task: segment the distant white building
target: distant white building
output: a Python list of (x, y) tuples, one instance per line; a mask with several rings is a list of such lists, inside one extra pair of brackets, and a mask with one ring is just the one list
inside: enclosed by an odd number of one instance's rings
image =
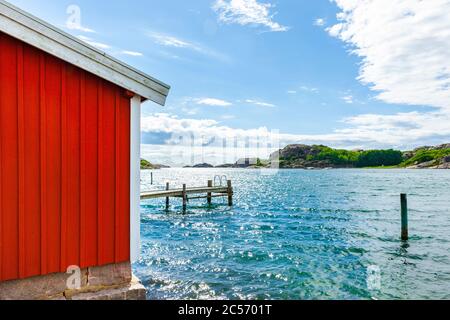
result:
[(258, 163), (258, 158), (240, 158), (236, 163), (237, 166), (242, 167), (247, 167), (255, 165), (259, 164)]

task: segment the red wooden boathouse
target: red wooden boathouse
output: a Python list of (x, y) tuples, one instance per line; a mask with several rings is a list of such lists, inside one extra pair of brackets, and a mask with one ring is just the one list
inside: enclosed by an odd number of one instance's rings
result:
[(7, 3), (0, 0), (0, 281), (12, 280), (63, 272), (72, 264), (82, 268), (126, 262), (136, 258), (139, 251), (139, 211), (140, 109), (141, 101), (148, 100), (164, 105), (169, 86), (117, 60)]

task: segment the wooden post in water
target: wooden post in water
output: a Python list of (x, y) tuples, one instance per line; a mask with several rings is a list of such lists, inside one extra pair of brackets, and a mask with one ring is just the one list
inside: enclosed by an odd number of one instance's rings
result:
[(182, 198), (183, 200), (183, 213), (185, 214), (187, 210), (187, 201), (186, 184), (183, 184)]
[(228, 197), (228, 206), (233, 206), (233, 195), (232, 182), (233, 181), (229, 180), (227, 182), (228, 191), (227, 189)]
[[(209, 192), (207, 194), (207, 201), (208, 205), (211, 205), (212, 203), (212, 194), (213, 193)], [(213, 187), (213, 182), (212, 180), (208, 180), (208, 187)]]
[(153, 172), (151, 172), (151, 185), (153, 185)]
[(407, 199), (407, 195), (405, 194), (401, 194), (401, 239), (404, 241), (408, 240), (409, 237), (408, 232), (408, 212)]
[[(166, 197), (166, 211), (169, 211), (170, 201), (169, 197)], [(166, 184), (166, 190), (169, 191), (170, 187), (170, 185), (168, 181)]]

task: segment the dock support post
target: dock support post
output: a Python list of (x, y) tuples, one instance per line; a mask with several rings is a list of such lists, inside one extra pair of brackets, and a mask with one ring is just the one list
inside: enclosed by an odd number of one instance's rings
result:
[[(212, 194), (213, 193), (209, 192), (207, 194), (207, 201), (208, 205), (211, 205), (212, 203)], [(209, 188), (213, 187), (213, 182), (212, 180), (208, 180), (208, 186)]]
[[(166, 197), (166, 211), (169, 211), (170, 201), (169, 197)], [(166, 190), (169, 191), (170, 187), (170, 185), (168, 181), (166, 184)]]
[(153, 172), (151, 172), (151, 185), (153, 185)]
[(187, 196), (186, 189), (187, 191), (186, 184), (183, 184), (182, 198), (183, 200), (183, 213), (185, 214), (187, 210)]
[(407, 199), (407, 195), (405, 194), (401, 194), (401, 238), (403, 241), (407, 241), (409, 237), (408, 232), (408, 212)]
[(228, 191), (227, 189), (228, 197), (228, 206), (233, 206), (233, 196), (232, 181), (230, 180), (227, 181)]

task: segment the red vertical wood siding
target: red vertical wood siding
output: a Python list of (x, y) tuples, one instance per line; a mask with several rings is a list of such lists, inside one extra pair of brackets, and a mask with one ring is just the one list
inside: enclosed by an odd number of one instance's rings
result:
[[(23, 113), (25, 126), (25, 142), (24, 147), (25, 159), (24, 173), (25, 183), (24, 190), (40, 190), (41, 183), (40, 168), (40, 92), (39, 84), (40, 78), (40, 55), (37, 50), (29, 47), (24, 47), (24, 85), (23, 89), (24, 99), (24, 105), (27, 111)], [(40, 192), (25, 193), (24, 225), (25, 229), (25, 251), (23, 252), (25, 257), (25, 274), (39, 274), (41, 265), (41, 249), (40, 245), (41, 233), (41, 197)], [(33, 161), (28, 161), (31, 157), (35, 157)]]
[[(2, 250), (1, 254), (2, 270), (2, 275), (1, 279), (14, 279), (19, 277), (19, 229), (18, 225), (19, 211), (18, 204), (19, 200), (18, 196), (19, 192), (18, 151), (18, 101), (17, 97), (18, 93), (17, 86), (17, 43), (10, 38), (1, 36), (0, 41), (0, 115), (1, 120), (0, 129), (1, 145), (2, 149), (1, 168), (2, 199), (1, 208), (1, 234)], [(5, 50), (2, 48), (9, 48)]]
[(130, 101), (123, 89), (93, 75), (4, 34), (0, 32), (0, 281), (24, 278), (58, 272), (65, 272), (69, 265), (84, 267), (129, 261), (130, 255), (129, 181), (130, 163)]

